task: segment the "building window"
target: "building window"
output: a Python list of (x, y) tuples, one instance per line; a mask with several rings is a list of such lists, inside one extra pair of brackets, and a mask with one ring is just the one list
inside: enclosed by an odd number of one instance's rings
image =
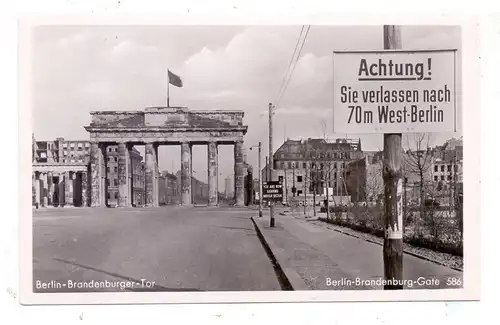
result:
[(447, 167), (447, 171), (450, 172), (451, 172), (451, 165), (448, 165)]
[(345, 164), (346, 163), (342, 162), (342, 168), (345, 168)]
[(279, 176), (279, 177), (278, 179), (281, 184), (283, 181), (283, 176)]
[(448, 175), (447, 178), (449, 180), (453, 179), (452, 178), (451, 175)]
[(112, 150), (111, 146), (110, 148), (109, 146), (107, 149), (108, 152), (111, 152)]
[(441, 165), (441, 172), (444, 172), (445, 170), (445, 166), (443, 165)]
[(438, 172), (438, 167), (436, 164), (434, 167), (434, 171), (437, 172)]
[(438, 177), (436, 174), (434, 177), (434, 181), (438, 181)]
[(118, 186), (118, 179), (115, 178), (114, 181), (114, 186)]
[(115, 165), (114, 169), (115, 174), (118, 170), (116, 166)]
[(118, 194), (116, 191), (114, 197), (116, 199), (118, 199)]
[(118, 157), (114, 157), (114, 161), (117, 162), (118, 161)]
[(288, 162), (288, 168), (291, 169), (292, 167), (292, 166), (291, 162)]
[(441, 175), (441, 180), (444, 180), (445, 179), (444, 175)]
[(108, 174), (110, 171), (110, 167), (108, 165), (107, 170)]
[(301, 196), (302, 194), (302, 190), (298, 190), (297, 192), (297, 196)]
[(302, 176), (297, 176), (297, 182), (302, 182)]
[(107, 198), (110, 199), (110, 193), (107, 193)]
[(303, 162), (303, 168), (306, 169), (307, 167), (307, 163), (305, 162)]

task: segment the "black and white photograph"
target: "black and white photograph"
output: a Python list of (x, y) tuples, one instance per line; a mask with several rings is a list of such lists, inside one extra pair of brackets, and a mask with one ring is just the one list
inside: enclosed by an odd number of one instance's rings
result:
[(468, 198), (468, 153), (466, 133), (468, 108), (464, 100), (464, 31), (461, 25), (312, 25), (204, 25), (68, 24), (26, 24), (22, 49), (29, 121), (20, 131), (31, 137), (31, 199), (28, 192), (21, 199), (32, 214), (21, 216), (29, 226), (24, 227), (29, 264), (23, 271), (32, 301), (50, 294), (61, 304), (84, 295), (110, 293), (109, 302), (120, 302), (120, 295), (169, 293), (168, 298), (157, 302), (182, 302), (212, 294), (210, 301), (234, 301), (220, 294), (241, 294), (235, 301), (261, 301), (257, 295), (247, 299), (245, 294), (268, 293), (264, 301), (301, 300), (297, 291), (327, 300), (344, 300), (342, 294), (349, 292), (349, 300), (432, 299), (433, 294), (471, 300), (479, 279), (466, 259), (474, 255), (476, 230), (468, 230), (468, 220), (480, 218), (463, 207), (478, 198)]

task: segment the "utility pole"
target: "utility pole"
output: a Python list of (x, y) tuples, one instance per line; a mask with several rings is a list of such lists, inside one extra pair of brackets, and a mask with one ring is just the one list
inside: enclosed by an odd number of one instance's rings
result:
[(287, 204), (288, 202), (288, 197), (287, 176), (287, 172), (286, 174), (287, 169), (285, 167), (284, 172), (284, 182), (283, 199), (283, 203)]
[[(273, 129), (272, 118), (274, 107), (272, 103), (269, 103), (268, 109), (269, 111), (269, 168), (269, 180), (272, 181), (272, 176), (274, 167), (273, 148)], [(270, 205), (270, 227), (274, 227), (275, 223), (274, 212), (274, 204), (271, 200)]]
[(258, 148), (258, 160), (259, 178), (259, 217), (262, 217), (262, 180), (261, 161), (261, 147), (262, 143), (260, 142), (259, 141)]
[(313, 187), (313, 216), (316, 217), (316, 201), (317, 183), (317, 177), (318, 179), (317, 172), (317, 168), (315, 164), (314, 167), (314, 173), (312, 179), (314, 180), (312, 181)]
[(268, 178), (268, 167), (269, 169), (268, 162), (268, 158), (266, 155), (265, 160), (265, 167), (266, 165), (265, 175), (266, 183), (269, 179)]
[(307, 164), (305, 170), (304, 175), (304, 179), (303, 177), (304, 183), (303, 187), (304, 195), (304, 199), (303, 203), (304, 211), (304, 215), (306, 215), (307, 196), (307, 181), (308, 169)]
[[(388, 284), (384, 285), (384, 290), (403, 289), (402, 281), (403, 273), (403, 225), (402, 198), (403, 186), (401, 177), (402, 155), (402, 133), (384, 133), (384, 154), (383, 165), (384, 192), (385, 226), (383, 251), (384, 269), (384, 278), (388, 280)], [(383, 29), (384, 39), (384, 49), (401, 49), (401, 32), (399, 26), (391, 25), (384, 25)]]

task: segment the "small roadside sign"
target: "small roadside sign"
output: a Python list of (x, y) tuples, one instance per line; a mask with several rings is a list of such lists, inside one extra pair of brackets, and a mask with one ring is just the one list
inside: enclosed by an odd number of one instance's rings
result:
[(263, 189), (262, 198), (264, 200), (275, 202), (279, 202), (283, 200), (283, 187), (280, 181), (267, 181), (267, 182), (263, 182), (262, 189)]

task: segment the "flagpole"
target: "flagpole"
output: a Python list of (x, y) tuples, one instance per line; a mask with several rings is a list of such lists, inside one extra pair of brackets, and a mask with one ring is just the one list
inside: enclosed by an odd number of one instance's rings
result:
[(169, 102), (169, 83), (170, 85), (168, 69), (167, 70), (167, 108), (170, 107)]

